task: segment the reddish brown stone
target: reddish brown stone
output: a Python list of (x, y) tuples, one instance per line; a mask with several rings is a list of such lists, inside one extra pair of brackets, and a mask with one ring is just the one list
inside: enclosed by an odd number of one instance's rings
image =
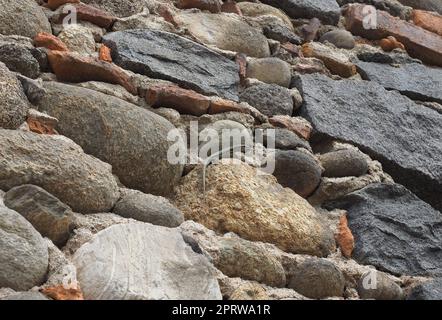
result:
[(309, 42), (315, 40), (317, 37), (318, 32), (320, 27), (321, 27), (321, 23), (319, 19), (315, 18), (312, 18), (309, 23), (302, 26), (300, 31), (301, 31), (304, 41), (305, 42)]
[(180, 87), (172, 85), (155, 85), (148, 89), (145, 97), (148, 104), (153, 107), (165, 107), (172, 108), (183, 114), (189, 114), (197, 116), (200, 116), (207, 113), (210, 105), (210, 99), (194, 91), (180, 88)]
[(54, 10), (56, 9), (62, 5), (70, 3), (80, 3), (80, 0), (48, 0), (46, 7), (51, 8), (49, 9)]
[(75, 289), (76, 288), (69, 288), (67, 289), (60, 285), (59, 286), (49, 287), (41, 289), (41, 292), (45, 295), (55, 300), (84, 300), (84, 298), (82, 292), (79, 287)]
[(436, 13), (420, 10), (413, 10), (412, 15), (412, 19), (415, 24), (427, 30), (442, 36), (442, 16)]
[(347, 258), (351, 258), (352, 253), (354, 249), (354, 238), (352, 233), (349, 227), (348, 226), (348, 221), (345, 213), (339, 217), (341, 218), (340, 219), (338, 228), (338, 232), (336, 235), (336, 241), (341, 249), (343, 256)]
[(176, 27), (178, 27), (178, 22), (175, 20), (174, 15), (172, 11), (167, 5), (163, 4), (159, 4), (156, 9), (156, 13), (161, 16), (164, 20), (172, 24)]
[(137, 94), (137, 90), (134, 85), (130, 82), (130, 78), (124, 70), (114, 64), (98, 60), (98, 58), (84, 57), (74, 53), (57, 51), (49, 51), (48, 54), (49, 64), (56, 75), (58, 80), (62, 81), (78, 83), (78, 82), (95, 81), (99, 81), (122, 85), (126, 90), (135, 95)]
[(302, 51), (300, 51), (298, 46), (294, 45), (293, 43), (287, 42), (282, 44), (281, 43), (281, 48), (282, 48), (290, 53), (291, 55), (296, 56), (303, 57)]
[(111, 50), (104, 44), (100, 46), (99, 53), (99, 60), (112, 63)]
[(247, 77), (247, 59), (245, 54), (239, 53), (238, 53), (235, 58), (235, 60), (239, 68), (240, 84), (243, 86)]
[(51, 34), (44, 32), (40, 32), (35, 36), (34, 41), (34, 45), (37, 47), (43, 47), (51, 50), (62, 51), (69, 51), (67, 47), (62, 40), (61, 40), (57, 37)]
[(242, 16), (242, 14), (241, 10), (237, 5), (235, 1), (231, 0), (228, 0), (224, 2), (221, 7), (221, 11), (227, 13), (233, 13)]
[(292, 117), (285, 115), (276, 115), (269, 119), (269, 123), (276, 127), (285, 128), (293, 132), (299, 136), (299, 137), (304, 139), (308, 141), (310, 139), (311, 135), (313, 129), (310, 123), (306, 120), (302, 118), (296, 117)]
[(29, 118), (26, 120), (30, 131), (40, 134), (45, 134), (52, 135), (57, 134), (53, 127), (47, 124), (32, 118)]
[(178, 8), (182, 9), (186, 9), (197, 8), (201, 10), (206, 10), (211, 12), (212, 13), (219, 13), (221, 10), (221, 1), (219, 0), (178, 0), (177, 5)]
[[(112, 26), (117, 19), (116, 17), (105, 11), (83, 3), (73, 4), (76, 9), (77, 13), (77, 19), (83, 21), (87, 21), (92, 23), (100, 27), (108, 29)], [(59, 18), (59, 23), (70, 13), (62, 13)]]
[(405, 48), (403, 44), (398, 41), (397, 40), (397, 39), (391, 36), (387, 37), (387, 38), (380, 40), (379, 44), (383, 50), (389, 52), (397, 48), (404, 50), (405, 50)]
[(442, 37), (436, 34), (426, 30), (413, 24), (392, 16), (386, 12), (377, 9), (377, 25), (375, 29), (370, 29), (364, 28), (364, 22), (365, 16), (364, 5), (356, 4), (349, 6), (345, 13), (346, 17), (346, 28), (354, 34), (365, 37), (372, 40), (379, 40), (391, 36), (395, 37), (398, 41), (402, 43), (405, 47), (410, 56), (420, 59), (427, 63), (435, 65), (442, 66)]
[(249, 111), (245, 109), (238, 103), (233, 101), (220, 98), (216, 98), (218, 99), (212, 99), (208, 111), (209, 114), (215, 114), (228, 112), (232, 112), (249, 113)]

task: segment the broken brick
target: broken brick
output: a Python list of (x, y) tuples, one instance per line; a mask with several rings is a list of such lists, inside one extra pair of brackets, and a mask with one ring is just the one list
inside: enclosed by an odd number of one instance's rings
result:
[(436, 13), (420, 10), (413, 10), (411, 18), (416, 25), (421, 27), (427, 30), (442, 36), (442, 16)]
[(40, 290), (43, 294), (49, 297), (54, 300), (84, 300), (83, 294), (79, 287), (77, 288), (64, 288), (63, 284), (58, 286), (44, 288)]
[[(94, 24), (100, 27), (108, 29), (112, 26), (117, 19), (116, 17), (105, 11), (83, 3), (79, 3), (77, 4), (71, 4), (75, 7), (77, 14), (77, 19), (81, 21), (86, 21)], [(59, 24), (69, 13), (62, 13), (58, 19)]]
[(344, 214), (340, 216), (340, 217), (338, 229), (338, 233), (336, 235), (336, 241), (339, 246), (344, 257), (349, 258), (351, 258), (352, 253), (354, 249), (354, 237), (349, 227), (348, 226), (348, 221), (346, 215), (347, 214)]
[(404, 50), (405, 50), (405, 48), (403, 44), (398, 41), (397, 40), (397, 39), (391, 36), (381, 40), (379, 43), (381, 47), (384, 51), (389, 52), (397, 48)]
[(112, 63), (111, 50), (104, 44), (100, 46), (99, 53), (99, 60)]
[(35, 36), (34, 41), (34, 45), (37, 47), (42, 47), (46, 48), (50, 50), (63, 51), (69, 51), (67, 47), (64, 42), (57, 37), (51, 34), (44, 32), (40, 32)]

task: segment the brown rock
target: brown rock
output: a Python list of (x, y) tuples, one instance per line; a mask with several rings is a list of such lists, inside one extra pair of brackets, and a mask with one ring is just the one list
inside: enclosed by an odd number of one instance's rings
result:
[(219, 13), (221, 10), (221, 4), (220, 0), (178, 0), (177, 5), (178, 8), (182, 9), (186, 9), (197, 8), (201, 10), (206, 10), (211, 12), (212, 13)]
[(389, 52), (397, 48), (404, 50), (405, 50), (405, 48), (403, 44), (398, 41), (397, 40), (397, 39), (391, 36), (388, 37), (381, 40), (380, 40), (379, 44), (384, 51)]
[(245, 54), (239, 53), (238, 53), (235, 58), (235, 60), (237, 64), (239, 67), (239, 72), (241, 86), (242, 84), (243, 86), (247, 77), (247, 58)]
[(111, 51), (107, 46), (103, 44), (100, 48), (99, 51), (99, 60), (111, 63), (112, 62)]
[(145, 97), (148, 104), (153, 107), (166, 107), (175, 109), (181, 113), (199, 116), (207, 113), (210, 105), (210, 99), (194, 91), (180, 88), (180, 87), (172, 85), (155, 85), (148, 89)]
[(312, 18), (309, 23), (302, 26), (300, 31), (301, 31), (304, 41), (305, 42), (309, 42), (315, 40), (317, 36), (320, 26), (321, 28), (321, 23), (319, 19), (315, 18)]
[(421, 27), (427, 30), (442, 36), (442, 16), (436, 13), (420, 10), (413, 10), (411, 18), (416, 25)]
[(221, 11), (227, 13), (233, 13), (242, 16), (242, 14), (241, 10), (238, 6), (235, 1), (229, 0), (228, 0), (224, 2), (221, 7)]
[(209, 110), (208, 108), (208, 113), (211, 114), (215, 114), (229, 112), (234, 112), (249, 113), (248, 110), (244, 109), (239, 103), (233, 101), (220, 98), (215, 98), (211, 100)]
[(70, 3), (70, 4), (75, 3), (80, 3), (80, 0), (48, 0), (46, 6), (52, 10), (55, 10), (62, 5)]
[(299, 136), (299, 137), (304, 139), (308, 141), (310, 139), (311, 135), (313, 129), (310, 123), (306, 120), (302, 118), (298, 117), (293, 117), (281, 115), (276, 115), (269, 119), (270, 124), (281, 128), (285, 128), (293, 132)]
[(57, 51), (49, 51), (48, 56), (49, 64), (56, 75), (58, 80), (63, 81), (76, 83), (90, 81), (99, 81), (122, 85), (126, 90), (135, 95), (137, 94), (137, 90), (130, 81), (130, 77), (126, 74), (124, 70), (113, 64), (90, 57), (83, 57), (74, 53)]
[(34, 45), (37, 47), (42, 47), (46, 48), (50, 50), (63, 51), (69, 51), (67, 47), (64, 42), (57, 37), (51, 34), (44, 32), (39, 32), (34, 39)]
[(426, 30), (413, 24), (392, 16), (386, 12), (377, 9), (377, 27), (373, 29), (364, 28), (364, 22), (366, 18), (364, 9), (365, 5), (354, 4), (356, 5), (350, 5), (346, 11), (346, 28), (354, 34), (365, 37), (372, 40), (379, 40), (389, 36), (393, 36), (404, 45), (410, 56), (420, 59), (425, 62), (435, 65), (442, 66), (442, 37), (436, 34)]
[(354, 238), (352, 233), (349, 227), (348, 226), (348, 221), (346, 215), (347, 214), (344, 214), (340, 216), (338, 231), (338, 232), (336, 236), (336, 241), (339, 246), (344, 257), (349, 258), (351, 258), (352, 253), (354, 248)]
[(60, 286), (49, 287), (41, 289), (41, 292), (45, 295), (55, 300), (84, 300), (82, 292), (79, 287), (75, 288), (66, 288), (62, 285), (58, 285)]
[[(71, 4), (76, 8), (77, 14), (77, 19), (81, 21), (87, 21), (92, 23), (100, 27), (108, 29), (112, 26), (117, 19), (116, 17), (105, 11), (83, 3), (79, 3), (77, 4)], [(62, 13), (59, 17), (59, 23), (70, 13)]]

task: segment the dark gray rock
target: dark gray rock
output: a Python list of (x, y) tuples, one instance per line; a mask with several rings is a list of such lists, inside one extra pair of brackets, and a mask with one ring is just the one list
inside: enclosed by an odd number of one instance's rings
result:
[(0, 61), (4, 63), (8, 68), (11, 71), (17, 72), (31, 78), (37, 78), (40, 74), (40, 64), (34, 55), (38, 53), (35, 48), (18, 43), (15, 43), (11, 41), (2, 41), (0, 37)]
[(239, 68), (234, 62), (214, 52), (199, 44), (174, 34), (156, 30), (138, 29), (111, 33), (104, 36), (103, 41), (112, 51), (114, 62), (124, 68), (141, 74), (174, 82), (186, 88), (210, 95), (218, 95), (228, 99), (238, 101)]
[(271, 135), (269, 131), (265, 130), (263, 136), (263, 141), (265, 146), (268, 147), (268, 141), (274, 140), (276, 149), (285, 150), (295, 150), (298, 148), (304, 148), (311, 151), (311, 147), (307, 141), (301, 138), (296, 134), (294, 132), (284, 128), (271, 128), (274, 129), (274, 136)]
[(38, 32), (45, 32), (52, 33), (51, 27), (49, 22), (40, 6), (36, 2), (35, 0), (16, 0), (12, 1), (8, 0), (0, 0), (0, 24), (0, 34), (7, 35), (19, 35), (31, 38), (35, 37)]
[(357, 290), (359, 295), (361, 299), (389, 300), (401, 300), (404, 298), (404, 294), (402, 288), (397, 284), (386, 274), (375, 270), (372, 270), (362, 275), (358, 282), (357, 286)]
[(337, 48), (352, 49), (355, 47), (355, 41), (353, 35), (349, 32), (345, 30), (337, 29), (338, 30), (334, 30), (327, 32), (320, 37), (320, 42), (327, 42), (331, 43), (337, 47)]
[(442, 68), (437, 68), (429, 67), (422, 64), (415, 63), (403, 64), (397, 67), (386, 64), (363, 62), (357, 63), (358, 71), (364, 79), (376, 82), (389, 90), (396, 90), (409, 97), (414, 100), (431, 101), (442, 103)]
[(355, 248), (352, 257), (361, 264), (370, 264), (381, 270), (397, 275), (429, 275), (442, 274), (442, 215), (401, 185), (379, 183), (370, 185), (360, 190), (347, 195), (340, 199), (324, 204), (327, 209), (336, 208), (347, 210), (349, 226), (353, 233), (355, 240)]
[(20, 74), (17, 74), (17, 78), (21, 83), (26, 96), (31, 103), (36, 104), (43, 98), (46, 92), (46, 91), (43, 86), (43, 81), (40, 79), (37, 80), (31, 79), (27, 77)]
[(170, 163), (167, 158), (167, 152), (172, 143), (167, 140), (168, 132), (175, 128), (168, 120), (147, 110), (114, 97), (95, 91), (75, 86), (52, 82), (46, 82), (45, 87), (47, 94), (38, 104), (39, 110), (57, 118), (59, 121), (56, 129), (62, 134), (72, 139), (81, 146), (88, 153), (112, 165), (113, 172), (117, 175), (122, 183), (127, 187), (158, 195), (164, 195), (169, 193), (180, 178), (183, 170), (182, 165)]
[(321, 179), (321, 168), (313, 157), (309, 154), (307, 152), (295, 150), (276, 150), (275, 157), (275, 170), (273, 174), (281, 185), (285, 187), (289, 187), (301, 196), (305, 198), (312, 194), (319, 184)]
[(0, 62), (0, 128), (13, 129), (17, 129), (26, 119), (26, 115), (29, 108), (29, 103), (26, 97), (21, 84), (16, 77), (4, 64)]
[(407, 299), (410, 300), (442, 300), (442, 278), (437, 278), (419, 285), (414, 288), (413, 289)]
[(288, 288), (294, 289), (297, 292), (309, 298), (316, 299), (320, 299), (330, 297), (342, 297), (344, 292), (345, 282), (344, 274), (332, 263), (324, 259), (310, 258), (305, 261), (288, 272), (291, 274), (288, 283)]
[(263, 3), (279, 8), (286, 12), (290, 17), (295, 19), (300, 18), (316, 18), (320, 19), (323, 23), (328, 24), (335, 25), (338, 23), (340, 16), (340, 8), (335, 0), (262, 0)]
[(263, 27), (263, 31), (265, 36), (270, 39), (272, 39), (278, 41), (282, 43), (289, 42), (298, 45), (302, 43), (302, 39), (285, 26), (277, 23), (270, 23)]
[(145, 194), (139, 191), (127, 189), (123, 189), (122, 194), (122, 198), (118, 201), (113, 210), (113, 212), (121, 216), (134, 219), (140, 221), (171, 228), (179, 226), (180, 224), (184, 222), (184, 216), (182, 212), (174, 206), (165, 198), (148, 194)]
[(40, 186), (77, 212), (85, 213), (108, 212), (114, 205), (118, 199), (119, 195), (117, 183), (111, 171), (111, 166), (91, 156), (85, 154), (81, 148), (69, 139), (63, 136), (53, 135), (43, 135), (16, 130), (8, 130), (0, 129), (0, 189), (7, 191), (13, 187), (25, 184), (32, 184)]
[(362, 153), (355, 150), (348, 149), (346, 150), (340, 150), (323, 154), (319, 156), (319, 160), (325, 170), (324, 171), (323, 176), (328, 177), (339, 177), (354, 176), (358, 177), (364, 174), (368, 171), (368, 165), (366, 157)]
[(265, 115), (270, 117), (274, 115), (292, 115), (294, 106), (292, 97), (290, 91), (286, 88), (273, 84), (260, 84), (249, 87), (241, 93), (240, 98), (241, 102), (246, 102), (257, 109)]
[(439, 0), (400, 0), (398, 1), (404, 5), (419, 9), (438, 12), (440, 14), (442, 14), (442, 2)]
[(388, 91), (374, 82), (346, 80), (334, 81), (324, 75), (303, 75), (298, 78), (296, 84), (303, 95), (304, 104), (301, 110), (301, 115), (313, 124), (315, 132), (313, 139), (328, 137), (353, 143), (362, 151), (382, 163), (384, 170), (392, 176), (396, 182), (404, 185), (423, 199), (438, 209), (442, 209), (442, 154), (442, 115), (433, 110), (417, 105), (411, 100), (397, 92)]
[(44, 280), (48, 267), (48, 248), (46, 242), (42, 237), (32, 226), (29, 222), (18, 213), (3, 206), (0, 207), (0, 287), (5, 288), (10, 288), (17, 291), (28, 290), (34, 286), (41, 285)]
[(73, 217), (71, 208), (63, 203), (55, 197), (40, 187), (33, 185), (23, 185), (10, 189), (5, 195), (4, 200), (4, 204), (11, 209), (21, 214), (25, 219), (29, 221), (40, 234), (51, 239), (54, 244), (58, 246), (62, 246), (66, 243), (73, 228)]

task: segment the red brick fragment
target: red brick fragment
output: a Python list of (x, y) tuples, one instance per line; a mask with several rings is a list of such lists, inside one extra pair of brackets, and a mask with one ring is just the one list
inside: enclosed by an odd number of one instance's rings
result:
[(80, 3), (80, 0), (48, 0), (46, 7), (50, 8), (51, 10), (55, 10), (62, 5), (67, 4)]
[(51, 34), (44, 32), (40, 32), (35, 36), (34, 41), (34, 45), (37, 47), (42, 47), (46, 48), (50, 50), (63, 51), (69, 51), (67, 47), (62, 40), (61, 40), (57, 37)]
[(187, 9), (196, 8), (202, 10), (210, 11), (212, 13), (217, 13), (221, 12), (221, 0), (179, 0), (177, 3), (177, 7), (181, 9)]
[(99, 60), (112, 63), (111, 50), (104, 44), (100, 46), (99, 53)]

